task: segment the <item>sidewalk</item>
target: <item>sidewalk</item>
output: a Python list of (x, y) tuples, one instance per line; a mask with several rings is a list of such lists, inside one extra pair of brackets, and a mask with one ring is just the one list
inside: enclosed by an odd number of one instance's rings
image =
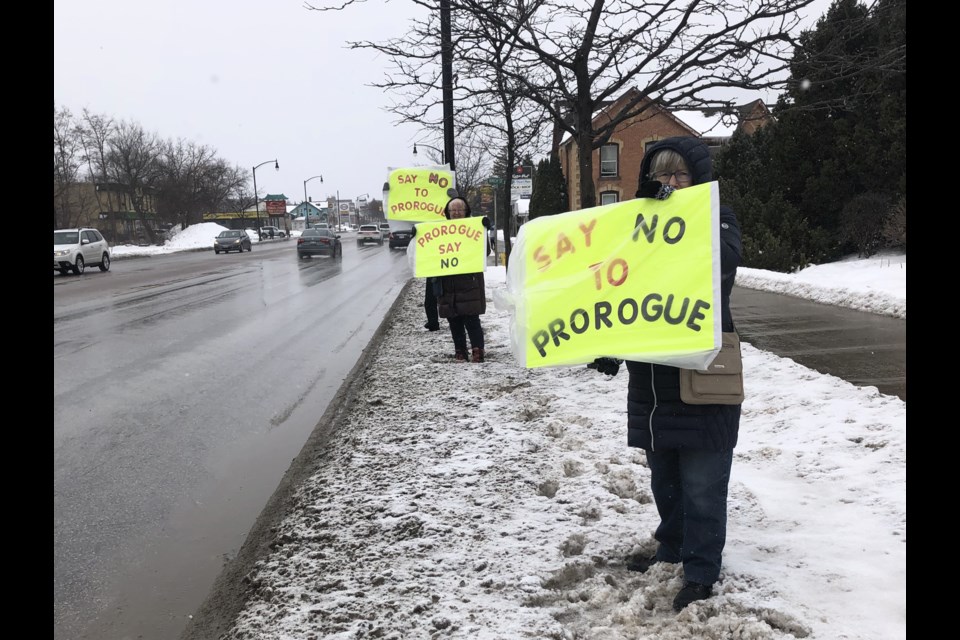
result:
[[(488, 269), (485, 363), (455, 363), (448, 331), (423, 331), (423, 281), (410, 282), (248, 537), (183, 636), (183, 640), (380, 637), (394, 640), (556, 638), (683, 640), (748, 634), (752, 640), (813, 639), (900, 640), (905, 623), (905, 405), (899, 399), (849, 385), (744, 345), (744, 370), (764, 372), (747, 378), (747, 400), (731, 484), (728, 548), (716, 597), (678, 616), (669, 606), (683, 579), (678, 566), (656, 566), (645, 574), (627, 572), (622, 562), (629, 553), (653, 551), (652, 534), (658, 523), (643, 452), (626, 446), (626, 371), (612, 378), (584, 368), (520, 369), (509, 351), (508, 315), (491, 304), (496, 269)], [(822, 545), (825, 521), (850, 534)], [(885, 558), (880, 572), (870, 559)]]

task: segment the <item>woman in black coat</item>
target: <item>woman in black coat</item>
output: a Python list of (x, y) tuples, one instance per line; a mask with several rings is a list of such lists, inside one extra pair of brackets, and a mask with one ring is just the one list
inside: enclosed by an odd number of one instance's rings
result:
[[(484, 314), (486, 309), (485, 283), (483, 272), (442, 276), (433, 279), (439, 316), (448, 320), (455, 347), (455, 357), (457, 361), (469, 361), (484, 362), (484, 335), (479, 316)], [(470, 217), (471, 209), (466, 200), (456, 196), (448, 202), (443, 210), (447, 220)], [(470, 356), (467, 350), (467, 338), (468, 334), (472, 348)], [(484, 227), (489, 224), (484, 217)]]
[[(728, 487), (733, 449), (737, 443), (741, 405), (688, 405), (680, 399), (680, 369), (666, 365), (628, 361), (628, 446), (644, 448), (651, 473), (651, 488), (661, 521), (654, 535), (659, 544), (654, 557), (635, 559), (628, 563), (629, 570), (644, 571), (654, 562), (683, 563), (685, 583), (672, 604), (678, 612), (691, 602), (711, 597), (713, 585), (719, 577), (726, 532)], [(694, 137), (674, 137), (658, 141), (647, 150), (642, 160), (637, 197), (667, 198), (672, 190), (709, 182), (712, 178), (712, 163), (707, 145)], [(734, 331), (729, 301), (741, 255), (741, 238), (739, 224), (731, 208), (720, 205), (721, 290), (721, 327), (724, 332)], [(590, 366), (610, 375), (616, 374), (619, 362), (602, 357)]]

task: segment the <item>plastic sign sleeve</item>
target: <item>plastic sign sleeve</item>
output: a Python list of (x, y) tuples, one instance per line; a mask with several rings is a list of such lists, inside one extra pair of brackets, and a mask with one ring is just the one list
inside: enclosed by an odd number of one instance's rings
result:
[(407, 255), (415, 277), (428, 277), (481, 272), (486, 271), (486, 245), (487, 237), (481, 219), (472, 217), (439, 222), (425, 222), (416, 225), (416, 234), (408, 246)]
[(399, 220), (411, 222), (445, 220), (444, 208), (448, 201), (457, 195), (454, 172), (436, 167), (414, 167), (392, 169), (388, 176), (388, 201), (385, 201), (385, 215), (388, 220)]
[(583, 364), (603, 356), (704, 370), (721, 347), (719, 205), (717, 182), (680, 189), (664, 201), (642, 198), (563, 214), (539, 217), (521, 226), (508, 268), (506, 293), (493, 298), (498, 307), (510, 310), (511, 352), (527, 368)]

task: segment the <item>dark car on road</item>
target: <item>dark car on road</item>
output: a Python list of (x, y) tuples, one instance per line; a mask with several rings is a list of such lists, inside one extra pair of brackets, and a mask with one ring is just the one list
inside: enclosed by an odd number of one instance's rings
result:
[(408, 246), (413, 236), (413, 230), (411, 226), (410, 228), (392, 229), (389, 234), (389, 246), (391, 249), (396, 248), (404, 248)]
[(214, 239), (214, 250), (217, 255), (221, 252), (237, 251), (242, 253), (245, 249), (247, 252), (252, 251), (252, 242), (248, 234), (242, 230), (224, 230)]
[(319, 228), (311, 228), (303, 231), (297, 242), (297, 253), (299, 258), (316, 255), (325, 255), (338, 259), (342, 257), (342, 247), (340, 236), (329, 229)]

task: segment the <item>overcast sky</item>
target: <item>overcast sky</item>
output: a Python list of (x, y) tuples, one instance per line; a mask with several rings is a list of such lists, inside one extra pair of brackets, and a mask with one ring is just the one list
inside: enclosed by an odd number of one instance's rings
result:
[[(410, 15), (424, 10), (407, 0), (365, 2), (342, 12), (308, 11), (301, 0), (166, 0), (160, 4), (121, 0), (54, 0), (54, 102), (78, 115), (85, 107), (98, 114), (135, 122), (164, 139), (179, 139), (211, 146), (228, 162), (248, 168), (277, 158), (280, 171), (267, 164), (256, 171), (260, 195), (282, 193), (297, 203), (304, 198), (304, 180), (322, 174), (307, 184), (308, 195), (315, 200), (337, 195), (343, 200), (365, 195), (379, 199), (388, 167), (409, 166), (426, 161), (423, 149), (416, 159), (411, 152), (415, 140), (442, 147), (442, 131), (429, 132), (412, 125), (396, 126), (395, 117), (384, 110), (392, 97), (367, 85), (383, 79), (388, 61), (371, 51), (346, 49), (347, 40), (381, 40), (402, 35)], [(809, 15), (820, 16), (829, 2), (816, 0)]]
[(306, 185), (313, 200), (336, 195), (348, 200), (365, 193), (379, 200), (388, 167), (413, 164), (413, 141), (431, 138), (413, 126), (397, 127), (382, 107), (389, 103), (382, 92), (365, 85), (381, 80), (387, 62), (368, 51), (345, 49), (347, 39), (382, 39), (398, 35), (409, 13), (418, 10), (411, 2), (366, 3), (341, 13), (308, 11), (300, 0), (165, 0), (162, 4), (110, 0), (54, 0), (54, 101), (77, 114), (86, 106), (96, 113), (136, 122), (164, 138), (185, 140), (212, 146), (228, 162), (249, 168), (276, 157), (280, 171), (267, 164), (256, 171), (260, 195), (281, 193), (296, 201), (303, 200), (304, 179), (323, 174)]

